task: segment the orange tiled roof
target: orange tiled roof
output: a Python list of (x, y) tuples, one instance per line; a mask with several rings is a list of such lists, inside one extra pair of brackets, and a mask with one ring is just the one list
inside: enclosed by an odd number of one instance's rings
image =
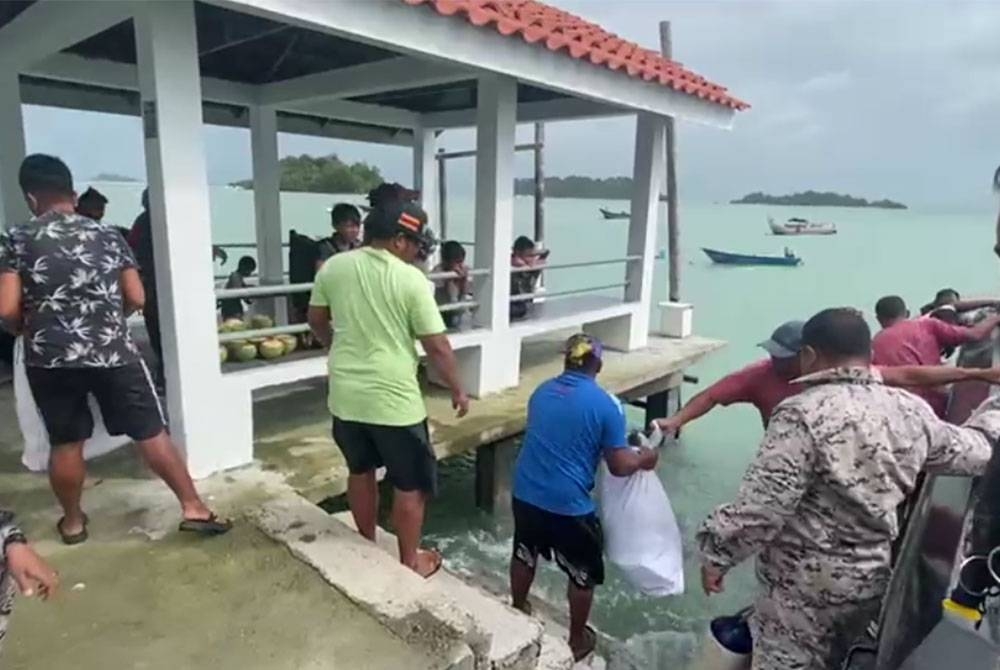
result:
[(442, 16), (463, 15), (466, 20), (476, 26), (493, 26), (496, 31), (505, 36), (519, 35), (528, 43), (542, 43), (549, 51), (562, 52), (575, 59), (587, 60), (596, 66), (603, 66), (646, 81), (654, 81), (671, 88), (737, 110), (749, 109), (749, 104), (730, 95), (726, 88), (712, 82), (686, 69), (679, 63), (666, 59), (659, 53), (619, 37), (605, 30), (598, 25), (552, 6), (532, 0), (402, 0), (409, 5), (429, 5)]

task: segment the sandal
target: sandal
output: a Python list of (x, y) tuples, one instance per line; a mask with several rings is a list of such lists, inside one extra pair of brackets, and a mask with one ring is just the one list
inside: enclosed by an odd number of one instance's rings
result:
[(586, 658), (595, 651), (597, 644), (597, 635), (595, 630), (592, 626), (587, 625), (584, 631), (586, 642), (583, 648), (577, 649), (570, 648), (573, 654), (574, 663), (578, 663)]
[(184, 519), (179, 526), (179, 531), (184, 532), (192, 532), (209, 537), (222, 535), (228, 532), (232, 528), (233, 524), (231, 520), (220, 520), (214, 512), (206, 519)]
[(62, 529), (62, 525), (65, 520), (65, 516), (60, 518), (56, 525), (57, 531), (63, 543), (70, 546), (80, 544), (86, 541), (89, 537), (87, 527), (89, 520), (88, 516), (84, 512), (83, 517), (83, 527), (80, 532), (73, 534), (66, 534)]

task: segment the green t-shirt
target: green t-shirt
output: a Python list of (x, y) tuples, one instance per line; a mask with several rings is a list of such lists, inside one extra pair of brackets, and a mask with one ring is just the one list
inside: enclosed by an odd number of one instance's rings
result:
[(367, 247), (335, 255), (323, 265), (316, 277), (309, 305), (330, 308), (335, 333), (329, 359), (329, 407), (332, 414), (343, 420), (394, 426), (412, 425), (426, 420), (426, 410), (416, 374), (419, 360), (415, 345), (416, 338), (445, 333), (445, 326), (425, 275), (417, 268), (402, 261), (387, 251)]

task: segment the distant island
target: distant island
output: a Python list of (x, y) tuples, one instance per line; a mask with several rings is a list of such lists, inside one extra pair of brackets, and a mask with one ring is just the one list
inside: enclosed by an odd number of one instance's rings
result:
[(111, 173), (101, 173), (89, 180), (93, 182), (118, 182), (135, 183), (141, 180), (132, 177)]
[[(632, 197), (632, 179), (624, 176), (604, 178), (594, 178), (582, 176), (571, 175), (566, 177), (547, 177), (544, 181), (545, 193), (546, 197), (563, 198), (582, 198), (628, 200)], [(534, 195), (534, 179), (530, 178), (515, 179), (515, 195)]]
[[(347, 164), (334, 154), (318, 157), (303, 154), (297, 157), (291, 156), (281, 159), (279, 163), (281, 172), (280, 190), (287, 192), (339, 193), (367, 193), (384, 181), (378, 168), (362, 162)], [(233, 187), (253, 189), (253, 180), (244, 180), (231, 183)]]
[(817, 192), (812, 190), (789, 195), (776, 196), (758, 192), (751, 193), (739, 199), (730, 201), (733, 204), (757, 204), (803, 206), (854, 207), (892, 209), (908, 209), (905, 204), (886, 199), (872, 201), (847, 195), (830, 192)]

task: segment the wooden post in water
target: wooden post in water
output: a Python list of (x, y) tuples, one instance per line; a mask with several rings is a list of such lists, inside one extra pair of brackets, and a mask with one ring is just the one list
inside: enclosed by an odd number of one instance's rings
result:
[(535, 145), (534, 154), (534, 238), (537, 243), (544, 247), (545, 232), (544, 217), (544, 202), (545, 196), (544, 173), (544, 124), (539, 122), (534, 125), (534, 141)]
[[(666, 186), (665, 193), (667, 200), (667, 227), (668, 273), (668, 299), (673, 302), (680, 301), (680, 250), (676, 166), (675, 122), (673, 117), (668, 117), (666, 121), (665, 141), (666, 145)], [(668, 59), (672, 59), (671, 25), (669, 21), (661, 21), (659, 25), (660, 32), (661, 54)]]
[(445, 151), (443, 147), (438, 149), (437, 163), (438, 173), (438, 210), (440, 239), (442, 242), (448, 240), (447, 231), (447, 185), (446, 162), (441, 155)]

